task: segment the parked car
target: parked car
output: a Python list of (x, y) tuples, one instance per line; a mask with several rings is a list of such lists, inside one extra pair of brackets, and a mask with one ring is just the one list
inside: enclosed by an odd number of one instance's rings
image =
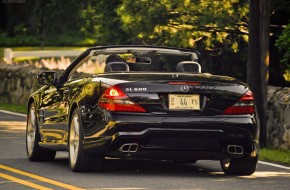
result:
[(68, 151), (70, 168), (75, 172), (96, 171), (101, 170), (105, 157), (140, 159), (164, 160), (194, 163), (198, 160), (220, 160), (221, 166), (225, 174), (242, 175), (251, 175), (256, 169), (259, 151), (259, 130), (254, 97), (246, 84), (234, 78), (203, 73), (198, 60), (199, 53), (195, 50), (153, 46), (99, 46), (87, 50), (74, 60), (60, 76), (50, 71), (40, 73), (37, 78), (42, 87), (30, 96), (28, 103), (26, 139), (27, 155), (30, 161), (53, 161), (57, 151)]

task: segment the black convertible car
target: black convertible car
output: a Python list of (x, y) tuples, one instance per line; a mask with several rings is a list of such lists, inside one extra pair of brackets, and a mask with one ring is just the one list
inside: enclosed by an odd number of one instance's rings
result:
[(136, 159), (146, 159), (163, 160), (194, 163), (198, 160), (220, 160), (222, 169), (225, 174), (238, 175), (250, 175), (255, 171), (257, 163), (259, 150), (259, 126), (256, 113), (253, 94), (245, 84), (233, 78), (202, 73), (198, 59), (199, 53), (194, 50), (152, 46), (103, 46), (88, 49), (75, 59), (61, 75), (57, 76), (55, 72), (44, 72), (38, 75), (38, 82), (44, 86), (31, 95), (28, 102), (28, 112), (26, 140), (27, 155), (30, 161), (49, 161), (54, 159), (57, 151), (68, 151), (70, 167), (74, 172), (97, 171), (101, 169), (105, 157)]

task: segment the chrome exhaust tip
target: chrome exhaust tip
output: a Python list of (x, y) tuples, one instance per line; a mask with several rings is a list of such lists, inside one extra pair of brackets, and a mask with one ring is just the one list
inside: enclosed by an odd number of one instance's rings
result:
[(127, 153), (137, 152), (139, 145), (136, 143), (127, 143), (129, 144), (125, 144), (121, 146), (119, 150), (122, 152)]
[(231, 154), (239, 155), (243, 154), (243, 147), (242, 146), (234, 145), (228, 145), (227, 150), (228, 153)]

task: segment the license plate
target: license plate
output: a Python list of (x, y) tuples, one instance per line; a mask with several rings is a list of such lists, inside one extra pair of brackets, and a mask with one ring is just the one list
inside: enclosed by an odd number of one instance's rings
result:
[(172, 110), (200, 110), (200, 96), (197, 94), (192, 94), (188, 95), (182, 94), (169, 94), (169, 109)]

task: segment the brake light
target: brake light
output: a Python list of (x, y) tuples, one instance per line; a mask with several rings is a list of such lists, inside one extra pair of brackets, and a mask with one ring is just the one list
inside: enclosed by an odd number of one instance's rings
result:
[(167, 84), (174, 85), (187, 85), (198, 86), (202, 84), (199, 82), (181, 82), (178, 81), (174, 82), (170, 82)]
[(224, 111), (224, 114), (233, 114), (231, 115), (238, 114), (254, 114), (255, 112), (254, 97), (251, 91), (247, 91), (239, 100), (237, 103), (232, 106), (228, 108)]
[(108, 88), (101, 97), (98, 103), (99, 106), (104, 109), (110, 111), (129, 112), (146, 112), (146, 110), (139, 105), (130, 100), (130, 99), (122, 90), (115, 86)]

